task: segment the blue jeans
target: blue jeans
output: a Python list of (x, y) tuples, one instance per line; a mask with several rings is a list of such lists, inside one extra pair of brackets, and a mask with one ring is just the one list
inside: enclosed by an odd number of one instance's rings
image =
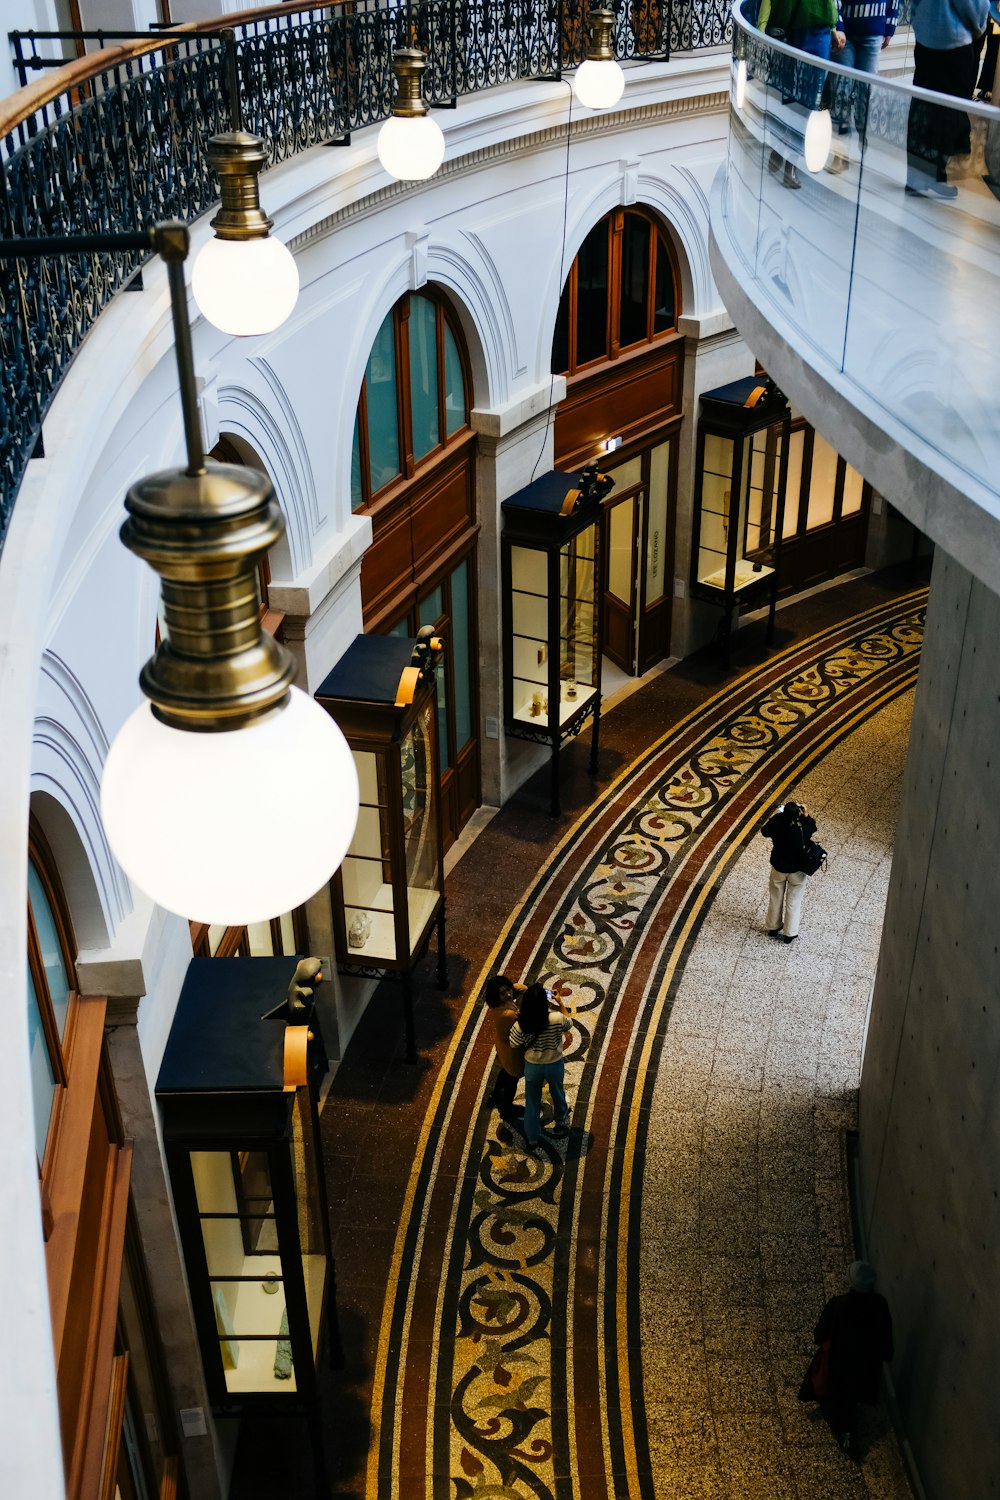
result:
[[(790, 96), (809, 110), (818, 109), (827, 75), (823, 72), (796, 62), (793, 66), (793, 81), (787, 91)], [(831, 43), (831, 28), (827, 27), (789, 29), (785, 39), (790, 46), (826, 61), (830, 59)]]
[(533, 1063), (526, 1061), (524, 1074), (525, 1088), (524, 1133), (529, 1146), (538, 1144), (541, 1133), (540, 1108), (543, 1084), (548, 1084), (557, 1126), (564, 1126), (569, 1122), (570, 1113), (564, 1090), (564, 1060), (560, 1058), (551, 1063)]
[[(855, 84), (843, 78), (837, 78), (833, 113), (839, 134), (847, 134), (850, 127), (850, 118), (853, 111), (860, 135), (864, 134), (869, 90), (867, 85)], [(848, 37), (844, 47), (833, 59), (838, 63), (868, 73), (877, 74), (879, 55), (882, 49), (882, 36), (864, 36), (855, 38)]]

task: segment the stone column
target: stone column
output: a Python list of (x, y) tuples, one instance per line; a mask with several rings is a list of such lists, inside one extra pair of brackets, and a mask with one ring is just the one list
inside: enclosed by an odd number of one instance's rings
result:
[(180, 1458), (190, 1500), (223, 1500), (226, 1491), (193, 1317), (160, 1146), (155, 1115), (138, 1036), (138, 997), (109, 996), (106, 1018), (107, 1049), (125, 1136), (134, 1143), (131, 1182), (131, 1194), (148, 1285), (165, 1358), (167, 1380), (178, 1426)]

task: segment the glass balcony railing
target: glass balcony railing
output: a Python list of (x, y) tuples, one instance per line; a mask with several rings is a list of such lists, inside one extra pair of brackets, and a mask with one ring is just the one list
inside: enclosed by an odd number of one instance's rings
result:
[(1000, 427), (996, 408), (1000, 377), (1000, 109), (928, 92), (905, 82), (822, 63), (760, 33), (748, 19), (752, 0), (734, 9), (730, 139), (719, 208), (713, 215), (713, 233), (725, 261), (777, 332), (861, 409), (901, 426), (913, 440), (905, 445), (940, 468), (942, 458), (986, 491), (1000, 496)]

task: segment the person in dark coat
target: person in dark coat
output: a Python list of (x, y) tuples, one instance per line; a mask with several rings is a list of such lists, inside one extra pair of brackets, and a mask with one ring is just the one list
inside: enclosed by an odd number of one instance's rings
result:
[(886, 1299), (875, 1291), (876, 1271), (867, 1261), (855, 1261), (848, 1269), (849, 1291), (827, 1301), (814, 1331), (814, 1340), (818, 1345), (830, 1340), (829, 1370), (826, 1395), (820, 1399), (820, 1407), (839, 1444), (856, 1462), (860, 1462), (859, 1405), (877, 1405), (883, 1363), (891, 1360), (894, 1352), (891, 1317)]
[(802, 869), (805, 844), (816, 832), (817, 825), (804, 806), (790, 800), (778, 808), (761, 830), (762, 836), (772, 839), (768, 911), (766, 925), (770, 936), (783, 939), (786, 944), (794, 941), (798, 935), (800, 914), (807, 876)]

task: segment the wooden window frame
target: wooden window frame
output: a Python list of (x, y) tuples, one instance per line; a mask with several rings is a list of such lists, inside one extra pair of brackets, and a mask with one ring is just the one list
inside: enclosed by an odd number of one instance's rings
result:
[(41, 882), (54, 920), (62, 958), (70, 985), (64, 1031), (60, 1038), (29, 895), (27, 899), (28, 966), (35, 993), (45, 1042), (54, 1078), (55, 1087), (43, 1155), (39, 1168), (44, 1203), (48, 1203), (48, 1185), (62, 1124), (79, 1014), (79, 992), (74, 957), (76, 946), (68, 914), (68, 907), (51, 850), (34, 816), (29, 821), (29, 860)]
[[(464, 338), (444, 298), (430, 285), (417, 292), (404, 294), (386, 316), (393, 319), (397, 407), (397, 439), (400, 462), (400, 471), (376, 491), (372, 491), (367, 402), (367, 373), (363, 378), (356, 411), (361, 489), (361, 500), (352, 513), (361, 515), (390, 498), (427, 466), (436, 462), (447, 450), (469, 436), (471, 375)], [(418, 460), (413, 454), (412, 397), (410, 374), (409, 324), (411, 298), (420, 296), (435, 307), (435, 324), (438, 424), (439, 442)], [(461, 426), (449, 436), (447, 430), (444, 329), (447, 325), (453, 337), (461, 365), (465, 414)]]
[[(214, 954), (209, 949), (209, 934), (212, 924), (190, 920), (189, 925), (193, 956), (213, 958), (250, 957), (248, 931), (245, 925), (227, 927)], [(306, 953), (307, 941), (304, 906), (294, 908), (291, 914), (296, 952)], [(272, 946), (279, 957), (282, 939), (280, 915), (269, 919)]]
[[(573, 262), (561, 295), (568, 300), (567, 315), (567, 370), (552, 372), (564, 374), (569, 378), (582, 374), (588, 374), (623, 355), (632, 355), (676, 334), (681, 292), (677, 263), (667, 232), (655, 215), (640, 208), (615, 208), (588, 232), (584, 244), (602, 223), (606, 225), (608, 238), (608, 287), (605, 346), (604, 353), (583, 363), (578, 362), (578, 320), (579, 300), (578, 275), (579, 251)], [(621, 346), (621, 308), (622, 250), (626, 214), (641, 219), (650, 227), (647, 264), (647, 286), (646, 333), (644, 337), (627, 345)], [(671, 327), (654, 332), (656, 274), (661, 244), (665, 249), (670, 269), (673, 292), (674, 321)]]

